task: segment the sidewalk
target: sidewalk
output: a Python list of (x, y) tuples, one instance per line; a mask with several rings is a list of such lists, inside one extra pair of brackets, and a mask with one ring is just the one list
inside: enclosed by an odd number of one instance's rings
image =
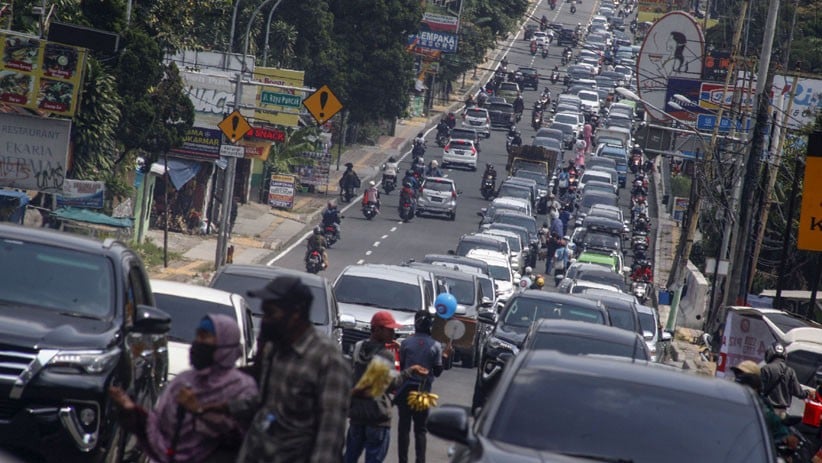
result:
[[(375, 146), (353, 145), (345, 148), (340, 159), (340, 170), (336, 170), (336, 157), (331, 167), (328, 193), (297, 193), (293, 210), (287, 211), (275, 209), (267, 205), (251, 202), (240, 205), (229, 246), (233, 246), (233, 262), (240, 264), (265, 264), (300, 237), (310, 227), (318, 223), (318, 216), (329, 199), (338, 200), (338, 182), (346, 163), (351, 162), (364, 183), (379, 176), (380, 166), (390, 155), (397, 158), (410, 149), (410, 142), (418, 133), (436, 125), (443, 113), (458, 111), (469, 92), (475, 94), (490, 71), (484, 71), (476, 79), (466, 76), (465, 88), (455, 87), (447, 102), (436, 102), (427, 117), (419, 117), (398, 120), (394, 136), (381, 136)], [(169, 262), (168, 269), (160, 266), (147, 269), (152, 278), (204, 284), (208, 283), (213, 273), (216, 254), (217, 235), (200, 236), (169, 232), (169, 252), (182, 257)], [(163, 246), (163, 230), (150, 229), (146, 236), (156, 245)], [(488, 55), (487, 61), (495, 64), (500, 53), (495, 50)], [(487, 62), (483, 65), (487, 68), (492, 67)]]

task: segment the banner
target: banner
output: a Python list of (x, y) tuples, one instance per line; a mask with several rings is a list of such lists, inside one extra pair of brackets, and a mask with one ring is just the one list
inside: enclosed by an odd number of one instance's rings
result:
[(746, 360), (751, 360), (759, 364), (764, 358), (764, 352), (776, 339), (768, 327), (767, 323), (760, 318), (740, 314), (734, 310), (728, 310), (725, 322), (724, 329), (716, 371), (716, 377), (725, 377), (730, 368), (735, 366)]
[(66, 179), (63, 184), (63, 189), (62, 194), (56, 195), (58, 208), (66, 206), (75, 207), (97, 209), (102, 209), (104, 200), (105, 183), (101, 181), (90, 181)]
[[(808, 125), (812, 125), (822, 109), (822, 80), (816, 79), (798, 78), (789, 119), (788, 120), (788, 128), (796, 130)], [(790, 91), (790, 86), (793, 81), (793, 77), (776, 74), (774, 77), (773, 84), (773, 95), (779, 95), (784, 91), (787, 95)], [(787, 111), (787, 98), (782, 107)]]
[(689, 198), (685, 197), (679, 197), (677, 196), (673, 198), (672, 216), (674, 220), (680, 223), (683, 221), (685, 214), (688, 209), (689, 205)]
[(257, 159), (263, 161), (267, 161), (271, 148), (271, 141), (253, 139), (243, 138), (237, 142), (237, 145), (243, 147), (245, 151), (244, 154), (244, 158), (249, 159)]
[(62, 192), (66, 174), (71, 125), (71, 121), (66, 119), (32, 117), (15, 114), (0, 113), (0, 187), (34, 190), (57, 194)]
[(300, 154), (298, 163), (291, 166), (291, 171), (298, 176), (299, 183), (305, 185), (314, 185), (312, 186), (324, 185), (328, 184), (331, 159), (331, 153), (327, 152), (304, 152)]
[(296, 178), (292, 175), (271, 174), (268, 201), (270, 206), (285, 209), (290, 209), (293, 207), (296, 193)]
[(822, 132), (813, 132), (808, 137), (807, 149), (799, 223), (797, 248), (810, 251), (822, 251), (822, 182), (816, 183), (818, 179), (822, 178)]
[[(271, 124), (289, 127), (297, 127), (304, 93), (296, 90), (275, 87), (257, 86), (256, 99), (256, 106), (262, 110), (256, 112), (256, 120), (267, 122)], [(260, 67), (256, 67), (254, 74), (254, 80), (267, 83), (295, 87), (302, 87), (304, 80), (304, 71)]]
[[(236, 78), (237, 74), (218, 70), (208, 69), (207, 74), (181, 67), (180, 76), (183, 81), (184, 88), (188, 89), (188, 95), (194, 107), (194, 126), (212, 129), (217, 129), (220, 122), (235, 109), (234, 98), (236, 87), (230, 80)], [(246, 87), (242, 94), (241, 103), (242, 107), (241, 111), (244, 116), (252, 119), (256, 117), (254, 109), (245, 109), (256, 107), (255, 98), (255, 92)]]
[(71, 117), (75, 115), (82, 83), (82, 76), (85, 64), (86, 49), (48, 42), (34, 37), (5, 32), (0, 34), (0, 102), (21, 106), (34, 110), (47, 111), (60, 116)]
[(170, 152), (203, 161), (219, 159), (220, 155), (220, 147), (222, 136), (222, 132), (218, 129), (214, 129), (199, 127), (192, 127), (186, 133), (183, 138), (183, 143), (180, 147), (169, 150)]
[(462, 0), (431, 0), (422, 2), (425, 9), (418, 33), (409, 35), (408, 44), (409, 51), (416, 53), (421, 53), (433, 51), (439, 51), (449, 53), (456, 53), (458, 48), (458, 37), (462, 4)]

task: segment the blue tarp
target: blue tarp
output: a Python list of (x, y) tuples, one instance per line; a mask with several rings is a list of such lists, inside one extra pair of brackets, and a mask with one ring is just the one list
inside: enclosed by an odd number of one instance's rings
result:
[(133, 224), (132, 218), (116, 218), (86, 209), (67, 207), (56, 209), (52, 214), (52, 218), (59, 220), (69, 220), (103, 225), (120, 228), (131, 228)]
[(181, 190), (185, 184), (197, 175), (201, 167), (201, 163), (197, 161), (184, 160), (176, 158), (168, 159), (168, 170), (171, 181), (176, 190)]
[[(17, 202), (15, 211), (8, 217), (7, 221), (15, 223), (23, 224), (24, 222), (26, 207), (29, 202), (29, 199), (25, 192), (10, 190), (0, 190), (0, 202), (13, 201)], [(3, 217), (0, 217), (0, 221), (2, 221)]]

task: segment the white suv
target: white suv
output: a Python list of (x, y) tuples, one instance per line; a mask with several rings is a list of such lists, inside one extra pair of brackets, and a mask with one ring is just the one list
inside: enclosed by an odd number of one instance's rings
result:
[(487, 109), (472, 107), (471, 108), (467, 108), (463, 114), (463, 119), (461, 125), (464, 127), (474, 129), (485, 138), (489, 138), (491, 134), (491, 130), (490, 117)]

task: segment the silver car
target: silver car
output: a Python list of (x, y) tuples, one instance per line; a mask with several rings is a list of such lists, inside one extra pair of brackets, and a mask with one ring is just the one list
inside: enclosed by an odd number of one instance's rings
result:
[(462, 126), (473, 129), (486, 138), (490, 138), (491, 132), (490, 117), (487, 110), (483, 108), (478, 108), (472, 107), (466, 109), (463, 115)]
[(425, 213), (432, 214), (444, 214), (448, 216), (449, 220), (455, 220), (456, 215), (458, 191), (452, 179), (441, 177), (428, 177), (423, 182), (417, 206), (417, 216)]

